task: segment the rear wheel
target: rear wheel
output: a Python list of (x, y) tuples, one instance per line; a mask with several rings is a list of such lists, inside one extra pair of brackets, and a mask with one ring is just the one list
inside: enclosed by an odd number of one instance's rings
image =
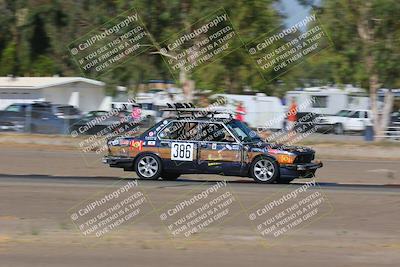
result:
[(273, 160), (269, 158), (265, 157), (261, 157), (253, 161), (250, 167), (250, 175), (256, 182), (261, 183), (273, 183), (277, 178), (279, 174), (278, 164)]
[(159, 178), (161, 174), (162, 168), (161, 160), (157, 156), (150, 154), (144, 154), (139, 156), (135, 163), (135, 169), (137, 174), (141, 179), (154, 180), (158, 179)]
[(163, 172), (161, 175), (162, 179), (165, 180), (173, 181), (177, 179), (180, 175), (179, 173), (175, 173)]

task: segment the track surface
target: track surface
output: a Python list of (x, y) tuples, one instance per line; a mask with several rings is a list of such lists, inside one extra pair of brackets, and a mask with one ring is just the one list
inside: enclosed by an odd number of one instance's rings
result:
[(300, 229), (285, 233), (283, 238), (265, 241), (253, 229), (246, 214), (242, 213), (218, 226), (212, 227), (192, 238), (172, 242), (156, 211), (164, 210), (165, 205), (185, 195), (205, 189), (226, 178), (229, 182), (228, 186), (246, 209), (251, 210), (255, 204), (297, 189), (309, 180), (302, 180), (290, 185), (256, 185), (252, 180), (234, 177), (190, 175), (173, 182), (165, 181), (139, 181), (139, 185), (147, 194), (155, 210), (142, 220), (119, 228), (101, 238), (83, 237), (70, 220), (69, 209), (98, 193), (116, 189), (121, 178), (129, 178), (132, 182), (134, 175), (101, 165), (95, 156), (86, 157), (92, 165), (72, 152), (62, 152), (21, 150), (9, 151), (1, 150), (0, 155), (0, 266), (222, 266), (364, 266), (397, 266), (400, 261), (400, 207), (399, 166), (398, 162), (327, 160), (316, 180), (320, 183), (309, 190), (319, 192), (325, 196), (330, 205), (321, 209), (324, 215), (314, 219)]

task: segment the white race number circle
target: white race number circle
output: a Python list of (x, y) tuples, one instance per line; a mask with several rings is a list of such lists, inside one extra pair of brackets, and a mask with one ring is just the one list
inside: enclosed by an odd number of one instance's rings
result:
[(194, 148), (193, 143), (183, 143), (173, 142), (171, 145), (171, 160), (188, 161), (193, 161), (193, 152)]

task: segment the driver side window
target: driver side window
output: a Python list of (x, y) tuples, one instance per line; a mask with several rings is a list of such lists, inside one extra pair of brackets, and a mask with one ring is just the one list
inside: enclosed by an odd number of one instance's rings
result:
[(192, 140), (196, 141), (198, 136), (197, 129), (197, 122), (191, 122), (177, 121), (172, 123), (166, 127), (160, 132), (159, 136), (161, 139), (172, 140)]
[(360, 118), (360, 112), (358, 111), (356, 112), (355, 112), (349, 117), (352, 118)]
[(208, 142), (235, 142), (235, 141), (234, 137), (230, 134), (222, 124), (212, 123), (199, 123), (198, 138), (198, 140)]

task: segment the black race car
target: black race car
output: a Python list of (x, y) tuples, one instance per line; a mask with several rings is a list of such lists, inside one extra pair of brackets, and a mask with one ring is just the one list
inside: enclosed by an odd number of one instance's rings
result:
[(314, 160), (315, 152), (311, 149), (303, 147), (284, 146), (266, 143), (254, 131), (247, 127), (244, 123), (233, 118), (233, 114), (226, 111), (194, 108), (190, 105), (178, 105), (165, 110), (174, 111), (178, 114), (176, 118), (166, 119), (158, 123), (137, 137), (116, 137), (108, 140), (108, 148), (109, 154), (103, 158), (103, 162), (113, 167), (123, 168), (127, 171), (135, 171), (141, 179), (156, 179), (160, 177), (167, 180), (175, 180), (182, 174), (217, 174), (250, 177), (260, 183), (287, 183), (296, 178), (310, 178), (314, 176), (316, 169), (321, 168), (323, 163)]

